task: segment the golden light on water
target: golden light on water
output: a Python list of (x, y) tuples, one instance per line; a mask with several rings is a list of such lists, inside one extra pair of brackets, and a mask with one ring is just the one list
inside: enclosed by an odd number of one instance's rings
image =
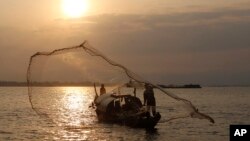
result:
[(66, 104), (68, 109), (73, 111), (78, 110), (84, 108), (81, 106), (83, 106), (82, 104), (84, 103), (84, 99), (83, 94), (80, 88), (73, 88), (69, 87), (66, 91), (66, 93), (70, 95), (67, 95), (67, 96), (66, 99), (65, 98), (67, 104)]
[(89, 95), (90, 88), (84, 87), (63, 87), (62, 90), (64, 94), (63, 103), (62, 102), (64, 109), (63, 113), (61, 113), (62, 117), (61, 117), (64, 122), (68, 123), (68, 125), (73, 126), (82, 126), (82, 125), (87, 123), (89, 119), (89, 117), (88, 117), (90, 113), (89, 105), (90, 105), (93, 99), (91, 95)]
[(84, 15), (84, 14), (87, 10), (88, 8), (88, 4), (87, 0), (63, 0), (62, 3), (62, 9), (66, 17), (73, 18), (78, 18)]

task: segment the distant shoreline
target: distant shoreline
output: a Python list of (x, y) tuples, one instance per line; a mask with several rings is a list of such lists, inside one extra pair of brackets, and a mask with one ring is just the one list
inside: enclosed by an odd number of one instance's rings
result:
[[(54, 87), (58, 86), (62, 87), (71, 86), (93, 86), (93, 83), (89, 82), (33, 82), (29, 85), (32, 86), (37, 87), (35, 86), (42, 87)], [(23, 82), (9, 81), (0, 81), (0, 87), (26, 87), (28, 86), (27, 82)], [(96, 85), (101, 85), (98, 83), (96, 83)]]
[[(34, 82), (33, 81), (32, 86), (37, 87), (76, 87), (89, 86), (93, 86), (93, 83), (91, 82)], [(28, 87), (27, 82), (8, 81), (7, 81), (0, 81), (0, 87)], [(202, 88), (201, 85), (197, 84), (193, 84), (179, 85), (167, 85), (159, 84), (157, 85), (163, 88), (172, 88), (176, 89), (181, 88)], [(250, 85), (206, 85), (202, 87), (250, 87)], [(101, 84), (97, 83), (95, 84), (98, 86)], [(131, 86), (126, 86), (129, 87)]]
[[(61, 87), (74, 86), (78, 87), (83, 86), (93, 86), (94, 83), (92, 82), (33, 82), (29, 85), (31, 86), (38, 87)], [(23, 82), (7, 81), (0, 81), (0, 87), (26, 87), (28, 86), (27, 82)], [(157, 85), (163, 88), (201, 88), (201, 86), (197, 84), (178, 85), (167, 85), (159, 84)], [(132, 85), (127, 84), (127, 87), (132, 87), (134, 86), (130, 86)], [(98, 86), (101, 84), (97, 83), (95, 84)], [(106, 86), (112, 85), (112, 84), (106, 84)]]

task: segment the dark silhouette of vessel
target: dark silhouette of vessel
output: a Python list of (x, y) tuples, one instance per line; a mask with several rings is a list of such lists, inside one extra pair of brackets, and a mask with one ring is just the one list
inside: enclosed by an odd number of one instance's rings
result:
[(143, 107), (142, 103), (139, 98), (136, 97), (131, 95), (122, 95), (108, 94), (104, 94), (97, 97), (94, 102), (96, 107), (96, 113), (99, 121), (101, 122), (116, 123), (136, 128), (154, 128), (158, 122), (160, 120), (161, 116), (159, 112), (154, 116), (150, 116), (150, 115)]

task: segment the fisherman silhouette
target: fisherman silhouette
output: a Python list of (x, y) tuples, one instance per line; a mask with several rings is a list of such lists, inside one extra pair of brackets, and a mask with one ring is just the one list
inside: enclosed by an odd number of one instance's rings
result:
[(150, 115), (150, 108), (152, 111), (152, 115), (155, 116), (156, 114), (156, 103), (154, 95), (153, 87), (150, 85), (146, 83), (145, 85), (144, 98), (144, 105), (148, 106), (147, 107), (147, 113), (148, 111)]

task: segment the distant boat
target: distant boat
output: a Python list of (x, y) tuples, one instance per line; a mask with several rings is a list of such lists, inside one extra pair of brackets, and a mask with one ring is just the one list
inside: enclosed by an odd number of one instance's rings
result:
[(180, 85), (165, 85), (159, 84), (158, 86), (162, 87), (163, 88), (203, 88), (198, 84), (194, 84)]
[(108, 94), (104, 94), (102, 95), (97, 97), (97, 98), (94, 103), (95, 103), (97, 116), (99, 121), (102, 122), (108, 122), (121, 124), (136, 128), (154, 128), (158, 122), (161, 118), (161, 116), (159, 112), (154, 116), (150, 116), (150, 115), (143, 107), (142, 103), (139, 98), (136, 97), (131, 95), (120, 95)]

